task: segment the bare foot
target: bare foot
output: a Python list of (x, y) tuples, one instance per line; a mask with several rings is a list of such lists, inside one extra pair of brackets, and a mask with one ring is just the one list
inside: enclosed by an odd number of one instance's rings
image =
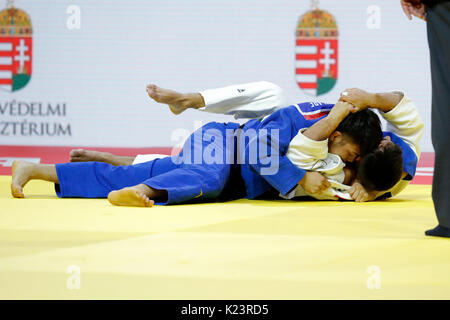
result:
[(147, 85), (147, 92), (150, 97), (157, 102), (167, 104), (172, 112), (177, 115), (189, 108), (199, 108), (204, 106), (204, 101), (202, 96), (198, 93), (189, 93), (185, 94), (177, 92), (172, 90), (166, 89), (161, 88), (153, 84)]
[(154, 201), (149, 199), (147, 195), (151, 189), (148, 186), (141, 184), (136, 186), (124, 188), (120, 190), (110, 192), (108, 195), (108, 199), (111, 204), (119, 206), (125, 206), (146, 207), (150, 207), (154, 205)]
[(23, 189), (25, 185), (33, 176), (35, 170), (35, 164), (30, 162), (20, 160), (18, 161), (14, 161), (12, 167), (12, 174), (11, 193), (14, 198), (24, 198)]

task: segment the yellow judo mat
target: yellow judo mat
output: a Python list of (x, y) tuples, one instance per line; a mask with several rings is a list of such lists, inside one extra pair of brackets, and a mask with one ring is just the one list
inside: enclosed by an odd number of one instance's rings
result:
[(50, 182), (33, 181), (24, 188), (26, 199), (12, 199), (10, 195), (10, 177), (0, 175), (0, 299), (234, 299), (450, 299), (450, 239), (426, 237), (423, 232), (437, 224), (430, 195), (431, 186), (411, 185), (396, 198), (386, 201), (366, 203), (320, 201), (259, 201), (241, 200), (225, 203), (164, 206), (149, 208), (114, 207), (104, 199), (57, 199)]

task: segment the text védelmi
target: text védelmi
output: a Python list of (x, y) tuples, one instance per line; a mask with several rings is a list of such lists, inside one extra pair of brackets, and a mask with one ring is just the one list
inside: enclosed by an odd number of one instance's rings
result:
[(67, 108), (66, 103), (34, 102), (18, 102), (15, 100), (8, 102), (4, 102), (0, 101), (0, 115), (19, 116), (28, 116), (49, 117), (53, 116), (64, 117), (67, 115)]
[(187, 307), (182, 307), (181, 314), (186, 315), (209, 315), (209, 317), (212, 317), (213, 316), (215, 311), (215, 307), (210, 307), (192, 306), (189, 303)]

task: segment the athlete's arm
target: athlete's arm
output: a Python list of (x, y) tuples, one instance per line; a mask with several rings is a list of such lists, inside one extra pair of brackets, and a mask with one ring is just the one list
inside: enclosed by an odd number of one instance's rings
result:
[(321, 173), (317, 172), (310, 171), (306, 171), (306, 174), (298, 184), (302, 186), (303, 189), (307, 192), (311, 194), (319, 194), (330, 187), (331, 185), (329, 182)]
[(345, 101), (350, 103), (360, 110), (371, 108), (375, 108), (387, 113), (397, 106), (402, 99), (404, 95), (402, 92), (397, 91), (381, 93), (372, 93), (356, 88), (350, 88), (341, 93), (340, 101)]
[[(320, 141), (328, 139), (332, 132), (334, 132), (344, 118), (352, 111), (356, 111), (354, 106), (346, 102), (338, 101), (331, 110), (329, 114), (302, 132), (304, 136), (316, 141)], [(318, 172), (308, 172), (299, 183), (303, 188), (306, 191), (313, 194), (322, 192), (330, 187), (330, 184), (324, 176)], [(350, 184), (351, 180), (353, 180), (354, 175), (351, 175), (350, 172), (346, 172), (346, 184)]]
[(342, 101), (338, 101), (331, 110), (327, 116), (318, 121), (310, 127), (303, 131), (303, 135), (313, 140), (317, 141), (321, 141), (329, 138), (329, 137), (336, 129), (345, 117), (351, 112), (359, 111), (359, 110), (349, 103)]
[[(277, 111), (261, 122), (261, 126), (259, 130), (267, 132), (265, 144), (271, 146), (266, 153), (257, 152), (257, 162), (249, 164), (255, 172), (257, 172), (271, 185), (283, 195), (287, 194), (291, 191), (299, 184), (306, 190), (311, 193), (321, 192), (329, 187), (329, 183), (320, 173), (314, 172), (308, 172), (298, 167), (291, 162), (286, 154), (292, 139), (298, 132), (298, 128), (301, 124), (296, 122), (302, 119), (294, 105)], [(257, 145), (262, 141), (257, 137), (251, 139), (246, 147), (246, 154), (250, 154), (250, 150), (258, 150)], [(273, 164), (273, 160), (280, 161), (275, 165), (276, 171), (268, 170), (268, 163)]]
[(378, 191), (367, 192), (358, 179), (356, 179), (351, 186), (350, 190), (349, 188), (349, 193), (352, 198), (356, 202), (363, 202), (375, 200), (378, 194)]

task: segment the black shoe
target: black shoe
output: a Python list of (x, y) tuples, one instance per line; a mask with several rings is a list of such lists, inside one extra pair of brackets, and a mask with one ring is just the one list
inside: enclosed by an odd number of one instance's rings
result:
[(428, 236), (446, 237), (450, 238), (450, 228), (444, 227), (439, 225), (433, 229), (428, 230), (424, 233)]

